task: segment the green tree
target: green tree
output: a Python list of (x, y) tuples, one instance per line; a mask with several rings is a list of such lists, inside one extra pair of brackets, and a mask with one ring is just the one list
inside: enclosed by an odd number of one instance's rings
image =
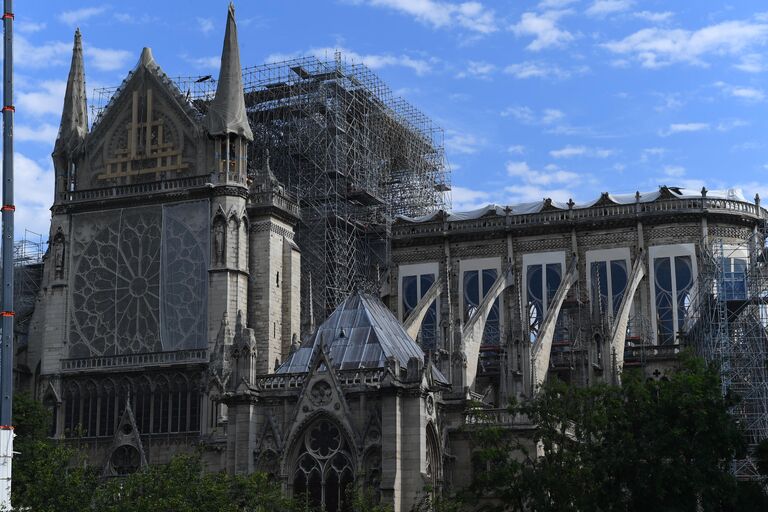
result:
[(102, 512), (195, 512), (203, 510), (210, 512), (255, 512), (268, 511), (273, 512), (297, 510), (295, 503), (284, 497), (279, 486), (266, 475), (261, 473), (244, 476), (207, 472), (198, 456), (181, 455), (174, 458), (169, 464), (152, 466), (126, 477), (107, 480), (97, 490), (93, 500), (93, 509)]
[(640, 372), (625, 372), (621, 386), (572, 387), (556, 381), (547, 384), (535, 400), (512, 405), (511, 413), (526, 417), (536, 426), (534, 441), (541, 452), (537, 454), (534, 444), (510, 430), (498, 427), (483, 428), (474, 433), (481, 449), (476, 453), (477, 474), (471, 489), (475, 497), (491, 496), (498, 499), (488, 504), (501, 510), (574, 511), (621, 511), (652, 510), (661, 511), (732, 510), (759, 501), (754, 487), (738, 485), (728, 471), (732, 456), (744, 453), (741, 432), (727, 412), (733, 400), (722, 397), (718, 372), (698, 358), (683, 354), (677, 371), (664, 381), (646, 380)]
[(98, 482), (97, 474), (94, 469), (86, 464), (81, 456), (73, 450), (48, 439), (46, 434), (50, 423), (50, 415), (45, 407), (28, 395), (18, 394), (14, 397), (14, 419), (16, 436), (13, 450), (17, 452), (13, 460), (12, 502), (15, 509), (39, 512), (69, 512), (87, 508)]

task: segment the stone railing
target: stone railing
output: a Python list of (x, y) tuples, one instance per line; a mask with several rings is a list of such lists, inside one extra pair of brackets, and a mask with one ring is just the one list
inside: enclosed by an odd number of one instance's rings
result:
[(210, 176), (206, 175), (197, 176), (142, 183), (136, 184), (115, 186), (100, 188), (74, 191), (65, 193), (67, 202), (80, 202), (114, 198), (127, 196), (144, 195), (177, 191), (181, 191), (204, 186), (210, 182)]
[(250, 195), (250, 204), (255, 207), (264, 206), (273, 206), (288, 212), (297, 217), (299, 216), (299, 208), (296, 202), (282, 194), (270, 191), (260, 192)]
[(509, 425), (522, 422), (523, 418), (518, 415), (511, 414), (508, 409), (496, 408), (475, 408), (464, 411), (464, 425), (470, 426), (477, 425)]
[[(372, 368), (370, 369), (359, 369), (341, 370), (336, 372), (337, 379), (341, 385), (345, 386), (368, 385), (375, 385), (381, 382), (387, 374), (387, 370), (383, 368)], [(285, 390), (298, 389), (302, 387), (306, 377), (307, 373), (295, 373), (291, 374), (278, 374), (266, 375), (257, 377), (255, 384), (255, 389), (266, 390)]]
[(750, 216), (756, 218), (768, 218), (768, 211), (755, 204), (734, 200), (702, 197), (696, 198), (658, 200), (644, 203), (640, 202), (629, 204), (610, 204), (583, 208), (557, 209), (527, 214), (517, 214), (512, 211), (505, 215), (492, 215), (475, 219), (444, 222), (438, 219), (415, 223), (404, 221), (397, 223), (393, 228), (394, 238), (421, 235), (439, 234), (444, 231), (455, 232), (475, 231), (487, 229), (499, 230), (563, 223), (593, 222), (597, 220), (613, 220), (621, 218), (634, 218), (672, 213), (688, 214), (699, 213), (720, 213)]
[(625, 361), (630, 360), (663, 359), (670, 359), (675, 357), (681, 352), (681, 345), (677, 344), (673, 345), (649, 345), (632, 346), (627, 345), (625, 348), (624, 357)]
[(185, 363), (208, 363), (208, 354), (206, 349), (193, 349), (188, 350), (105, 356), (82, 358), (61, 359), (61, 371), (66, 372), (75, 372), (79, 371), (136, 367), (157, 366), (161, 365)]

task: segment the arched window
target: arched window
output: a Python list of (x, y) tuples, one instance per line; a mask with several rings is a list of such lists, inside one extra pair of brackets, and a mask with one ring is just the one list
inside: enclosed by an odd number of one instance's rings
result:
[(194, 381), (190, 383), (188, 390), (188, 417), (186, 430), (192, 432), (200, 431), (201, 423), (201, 397), (202, 395), (199, 390), (199, 386), (197, 382)]
[(169, 422), (169, 386), (167, 381), (164, 377), (160, 377), (155, 387), (153, 394), (153, 432), (158, 433), (163, 433), (168, 432)]
[(327, 512), (334, 512), (351, 510), (346, 495), (347, 488), (355, 481), (350, 446), (345, 436), (339, 427), (326, 419), (320, 419), (311, 424), (297, 440), (298, 445), (293, 474), (293, 492), (295, 496), (303, 497), (311, 508), (323, 509)]
[(143, 377), (139, 379), (136, 388), (136, 395), (134, 399), (135, 405), (134, 412), (137, 428), (141, 434), (148, 433), (151, 431), (151, 417), (152, 395), (150, 382), (147, 378)]
[(93, 381), (89, 381), (85, 384), (82, 398), (83, 402), (82, 409), (82, 420), (83, 436), (88, 437), (97, 436), (98, 393), (96, 385)]
[(239, 268), (239, 255), (240, 231), (237, 219), (234, 216), (229, 219), (227, 237), (227, 243), (230, 256), (230, 264), (232, 268)]
[(241, 264), (241, 268), (248, 270), (249, 266), (249, 236), (248, 232), (249, 230), (247, 217), (244, 216), (241, 220), (241, 227), (242, 235), (241, 240), (242, 246), (244, 250), (244, 259)]
[(116, 421), (115, 417), (116, 413), (116, 392), (114, 383), (108, 379), (102, 383), (100, 397), (99, 422), (98, 430), (100, 435), (105, 436), (110, 436), (114, 434), (115, 425)]
[(74, 437), (77, 433), (80, 422), (81, 396), (79, 383), (74, 382), (70, 382), (66, 389), (64, 401), (65, 412), (64, 417), (64, 433), (65, 437)]
[(171, 420), (170, 432), (183, 432), (187, 430), (187, 415), (189, 410), (188, 403), (188, 386), (186, 378), (181, 375), (177, 375), (174, 379), (171, 394), (170, 412)]
[(441, 459), (439, 446), (437, 436), (433, 426), (429, 424), (426, 431), (426, 474), (428, 479), (428, 483), (430, 487), (429, 491), (434, 494), (439, 492), (439, 486), (441, 479)]

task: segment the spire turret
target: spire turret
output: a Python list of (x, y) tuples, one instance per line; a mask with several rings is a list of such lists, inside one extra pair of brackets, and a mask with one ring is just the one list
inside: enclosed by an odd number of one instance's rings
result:
[(203, 124), (211, 136), (226, 136), (233, 134), (243, 137), (249, 141), (253, 141), (253, 135), (247, 117), (244, 99), (237, 30), (234, 14), (234, 5), (230, 2), (221, 60), (219, 79), (215, 96), (210, 106)]
[(77, 29), (74, 36), (74, 44), (70, 71), (68, 77), (61, 120), (58, 134), (53, 151), (54, 162), (59, 172), (65, 172), (71, 161), (78, 151), (88, 132), (87, 104), (86, 97), (82, 43), (79, 29)]

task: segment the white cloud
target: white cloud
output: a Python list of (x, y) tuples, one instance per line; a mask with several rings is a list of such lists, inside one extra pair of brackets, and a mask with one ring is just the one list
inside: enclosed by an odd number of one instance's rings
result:
[(445, 145), (449, 153), (470, 154), (476, 153), (479, 147), (485, 145), (486, 141), (483, 139), (469, 133), (464, 133), (448, 130)]
[(50, 216), (49, 209), (53, 200), (53, 189), (54, 183), (52, 167), (44, 168), (37, 162), (18, 152), (14, 156), (14, 162), (15, 178), (18, 183), (23, 183), (24, 187), (17, 187), (16, 194), (16, 205), (15, 222), (18, 233), (26, 228), (38, 233), (47, 234), (49, 230)]
[(526, 185), (519, 185), (507, 187), (504, 189), (507, 194), (507, 203), (512, 205), (521, 203), (542, 201), (545, 198), (550, 198), (555, 201), (565, 203), (575, 195), (569, 189), (561, 188), (545, 188), (530, 184)]
[(14, 39), (14, 65), (23, 68), (40, 68), (66, 64), (70, 61), (72, 49), (72, 43), (58, 42), (47, 42), (38, 46), (33, 45), (24, 37), (20, 35), (16, 35)]
[(219, 70), (221, 61), (221, 56), (197, 57), (191, 57), (185, 54), (181, 56), (185, 61), (189, 63), (196, 68), (206, 70)]
[(687, 133), (694, 132), (705, 131), (710, 129), (710, 123), (677, 123), (675, 124), (670, 124), (668, 129), (660, 131), (660, 135), (665, 136), (680, 133)]
[(513, 106), (507, 108), (501, 112), (501, 117), (512, 117), (525, 124), (538, 125), (547, 125), (552, 124), (563, 119), (565, 115), (562, 111), (552, 108), (546, 108), (539, 112), (535, 111), (529, 107), (523, 106)]
[(91, 65), (99, 70), (106, 71), (120, 70), (125, 68), (129, 60), (133, 57), (133, 53), (128, 51), (104, 48), (98, 48), (90, 46), (84, 46), (84, 52), (86, 60), (86, 66)]
[(525, 146), (521, 145), (512, 145), (507, 148), (507, 152), (511, 154), (524, 154), (526, 150)]
[(201, 18), (200, 17), (196, 18), (196, 22), (197, 20), (199, 30), (205, 35), (207, 35), (214, 30), (215, 26), (213, 20), (209, 18)]
[(579, 175), (573, 172), (563, 170), (554, 165), (547, 166), (544, 171), (533, 170), (526, 161), (511, 161), (506, 163), (506, 168), (508, 176), (522, 179), (525, 183), (533, 185), (569, 184), (573, 185), (578, 183), (580, 179)]
[(664, 174), (668, 177), (680, 177), (684, 176), (686, 172), (685, 168), (681, 166), (668, 165), (663, 168)]
[(477, 1), (469, 1), (456, 3), (434, 0), (367, 0), (367, 4), (372, 6), (389, 8), (412, 16), (419, 22), (430, 25), (435, 28), (448, 28), (456, 26), (482, 34), (488, 34), (498, 30), (498, 24), (495, 17), (495, 12)]
[(595, 0), (593, 4), (586, 10), (586, 15), (594, 17), (604, 17), (604, 16), (621, 12), (628, 10), (634, 3), (632, 0)]
[(757, 53), (751, 53), (741, 56), (739, 63), (734, 65), (734, 67), (742, 71), (750, 73), (759, 73), (764, 71), (766, 67), (763, 63), (763, 58), (761, 54)]
[(572, 33), (558, 27), (557, 22), (564, 15), (569, 11), (558, 11), (554, 10), (541, 13), (527, 12), (523, 13), (519, 22), (509, 28), (517, 37), (534, 36), (533, 41), (525, 48), (531, 51), (539, 51), (548, 48), (565, 46), (575, 38)]
[(452, 185), (451, 196), (453, 208), (456, 211), (463, 211), (476, 209), (482, 207), (490, 201), (491, 195), (489, 192), (475, 190), (459, 186)]
[(717, 131), (726, 132), (736, 128), (748, 126), (751, 124), (749, 122), (741, 119), (729, 119), (720, 121), (716, 127)]
[(564, 117), (564, 113), (556, 109), (548, 108), (543, 110), (543, 114), (541, 118), (541, 124), (550, 124), (560, 120)]
[(38, 126), (19, 125), (14, 128), (14, 136), (16, 140), (21, 141), (41, 142), (50, 145), (52, 150), (52, 148), (58, 133), (58, 127), (48, 123), (44, 123)]
[(634, 12), (633, 15), (635, 17), (653, 23), (661, 23), (667, 21), (675, 15), (670, 11), (658, 12), (646, 11)]
[(549, 152), (550, 156), (557, 159), (580, 157), (607, 158), (614, 155), (616, 151), (612, 149), (600, 148), (592, 148), (584, 146), (578, 146), (569, 145), (557, 150), (553, 150)]
[(735, 87), (731, 90), (731, 94), (736, 97), (751, 100), (758, 101), (762, 101), (765, 96), (762, 90), (752, 88), (748, 87)]
[(504, 70), (505, 73), (513, 76), (518, 79), (539, 78), (566, 79), (574, 75), (578, 75), (583, 74), (589, 71), (589, 67), (584, 65), (569, 69), (563, 68), (555, 64), (538, 61), (525, 61), (525, 62), (508, 65)]
[(107, 6), (102, 6), (100, 7), (90, 7), (69, 11), (62, 12), (58, 17), (59, 20), (64, 23), (70, 25), (76, 25), (84, 22), (91, 18), (92, 18), (101, 14), (107, 10)]
[(492, 73), (494, 73), (497, 69), (495, 65), (491, 63), (483, 61), (469, 61), (466, 70), (462, 71), (457, 74), (457, 78), (473, 78), (488, 79)]
[(734, 86), (718, 80), (714, 85), (720, 89), (726, 94), (733, 97), (753, 102), (759, 102), (765, 100), (765, 93), (760, 89), (744, 86)]
[(642, 150), (641, 157), (641, 161), (644, 162), (648, 161), (651, 158), (660, 158), (664, 156), (667, 152), (667, 148), (655, 147), (647, 148)]
[(39, 83), (39, 89), (28, 91), (22, 91), (18, 94), (17, 105), (19, 111), (31, 116), (42, 116), (51, 114), (57, 116), (61, 115), (63, 100), (66, 88), (66, 81), (44, 81)]
[(764, 45), (768, 37), (768, 24), (758, 23), (751, 21), (727, 21), (693, 31), (680, 29), (647, 28), (636, 32), (621, 40), (605, 43), (603, 46), (612, 52), (633, 57), (646, 68), (656, 68), (680, 62), (696, 65), (706, 66), (705, 57), (710, 55), (739, 57), (743, 52), (755, 47)]
[(432, 64), (429, 60), (419, 59), (405, 55), (379, 54), (361, 54), (346, 48), (340, 47), (322, 47), (318, 48), (311, 48), (305, 52), (298, 52), (286, 54), (281, 54), (277, 53), (268, 55), (266, 62), (278, 62), (291, 59), (308, 54), (313, 55), (321, 59), (328, 59), (332, 58), (336, 52), (340, 52), (343, 58), (353, 62), (361, 63), (372, 69), (381, 69), (387, 67), (402, 67), (413, 70), (418, 75), (423, 75), (432, 71)]
[(43, 22), (36, 22), (28, 21), (25, 19), (21, 19), (16, 21), (13, 28), (19, 32), (28, 34), (35, 33), (45, 29), (47, 24)]
[(538, 9), (558, 9), (563, 8), (578, 1), (579, 0), (542, 0), (538, 5)]

